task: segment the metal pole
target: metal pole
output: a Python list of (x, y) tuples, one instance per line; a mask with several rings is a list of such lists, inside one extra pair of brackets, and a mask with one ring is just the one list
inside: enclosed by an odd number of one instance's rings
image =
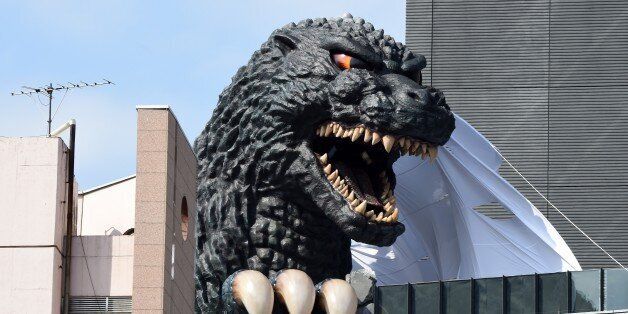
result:
[(571, 312), (574, 310), (572, 306), (572, 300), (571, 302), (572, 296), (572, 285), (571, 280), (572, 282), (571, 275), (572, 275), (570, 271), (567, 271), (567, 312)]
[(501, 313), (503, 314), (507, 313), (507, 303), (506, 284), (507, 286), (506, 276), (502, 276), (502, 306)]
[(439, 280), (438, 289), (438, 314), (442, 314), (444, 311), (443, 296), (444, 284), (442, 280)]
[(47, 122), (48, 126), (47, 136), (50, 137), (51, 133), (51, 118), (52, 112), (51, 114), (52, 102), (52, 94), (54, 90), (52, 86), (52, 83), (50, 83), (49, 88), (45, 89), (48, 94), (49, 99), (48, 112), (48, 118)]
[(539, 286), (540, 278), (538, 273), (535, 273), (534, 276), (534, 311), (535, 313), (539, 313), (540, 307), (540, 302), (539, 302), (541, 298), (539, 296)]
[(406, 295), (407, 299), (407, 309), (408, 313), (417, 313), (414, 308), (412, 285), (408, 282), (406, 287), (407, 287)]
[(475, 313), (476, 304), (476, 300), (475, 296), (476, 292), (476, 283), (474, 278), (470, 278), (470, 306), (471, 308), (469, 312), (471, 313)]
[(63, 268), (64, 272), (63, 289), (63, 309), (62, 313), (69, 313), (69, 304), (71, 276), (71, 262), (73, 227), (73, 211), (74, 201), (73, 197), (74, 191), (74, 168), (75, 146), (75, 142), (76, 124), (71, 120), (69, 144), (70, 145), (68, 161), (68, 200), (67, 204), (68, 206), (66, 226), (65, 251), (65, 259)]
[(605, 272), (604, 268), (600, 268), (600, 310), (605, 310)]

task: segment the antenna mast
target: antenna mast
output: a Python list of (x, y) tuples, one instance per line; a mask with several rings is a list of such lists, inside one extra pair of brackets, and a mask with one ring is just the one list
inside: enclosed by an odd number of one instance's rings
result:
[(104, 85), (115, 84), (109, 80), (103, 79), (103, 82), (86, 83), (82, 81), (78, 84), (69, 82), (68, 85), (63, 85), (57, 84), (56, 88), (51, 82), (48, 86), (35, 88), (26, 86), (22, 86), (22, 90), (14, 92), (10, 92), (12, 96), (25, 95), (29, 96), (33, 94), (42, 94), (48, 96), (48, 108), (47, 131), (47, 136), (51, 136), (52, 110), (52, 101), (54, 92), (62, 90), (66, 90), (66, 92), (71, 89), (89, 87), (96, 87)]

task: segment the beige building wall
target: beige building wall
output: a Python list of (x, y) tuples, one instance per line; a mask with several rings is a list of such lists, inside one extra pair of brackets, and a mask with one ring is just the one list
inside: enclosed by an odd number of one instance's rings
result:
[[(194, 240), (196, 201), (196, 159), (191, 147), (180, 127), (175, 117), (167, 106), (138, 106), (138, 116), (135, 230), (133, 282), (133, 309), (135, 313), (192, 313), (194, 296), (193, 272), (194, 264)], [(181, 213), (187, 209), (187, 216)]]
[(68, 150), (60, 138), (33, 137), (14, 138), (0, 137), (0, 212), (2, 216), (2, 225), (0, 232), (0, 313), (59, 313), (61, 299), (63, 238), (65, 231), (67, 180), (67, 156), (64, 152)]
[(135, 176), (133, 175), (79, 193), (77, 213), (77, 235), (121, 235), (129, 229), (134, 227), (135, 223)]

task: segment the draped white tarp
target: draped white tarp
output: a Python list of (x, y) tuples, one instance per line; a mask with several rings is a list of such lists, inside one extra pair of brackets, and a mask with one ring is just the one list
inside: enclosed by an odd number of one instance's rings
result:
[[(365, 268), (374, 272), (380, 285), (425, 281), (474, 278), (576, 270), (580, 270), (579, 263), (563, 239), (536, 207), (498, 174), (502, 159), (490, 142), (464, 120), (456, 115), (456, 129), (447, 144), (440, 148), (436, 162), (432, 163), (413, 157), (403, 157), (395, 163), (394, 168), (397, 178), (395, 193), (400, 214), (400, 219), (406, 226), (406, 232), (390, 247), (379, 247), (353, 242), (352, 249), (354, 269)], [(514, 214), (512, 218), (502, 219), (489, 218), (475, 210), (477, 206), (496, 203)]]

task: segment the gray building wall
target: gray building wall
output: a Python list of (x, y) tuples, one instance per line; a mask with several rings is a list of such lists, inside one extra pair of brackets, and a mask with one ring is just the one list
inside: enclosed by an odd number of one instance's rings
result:
[[(512, 1), (498, 0), (407, 0), (406, 23), (406, 41), (413, 51), (427, 56), (428, 64), (423, 74), (424, 84), (434, 86), (443, 90), (452, 109), (467, 120), (492, 141), (517, 168), (562, 211), (620, 262), (628, 263), (628, 1), (550, 0)], [(584, 268), (617, 266), (539, 197), (507, 166), (503, 165), (500, 172), (539, 208), (563, 236)], [(497, 206), (485, 206), (479, 210), (497, 219), (509, 216)]]

